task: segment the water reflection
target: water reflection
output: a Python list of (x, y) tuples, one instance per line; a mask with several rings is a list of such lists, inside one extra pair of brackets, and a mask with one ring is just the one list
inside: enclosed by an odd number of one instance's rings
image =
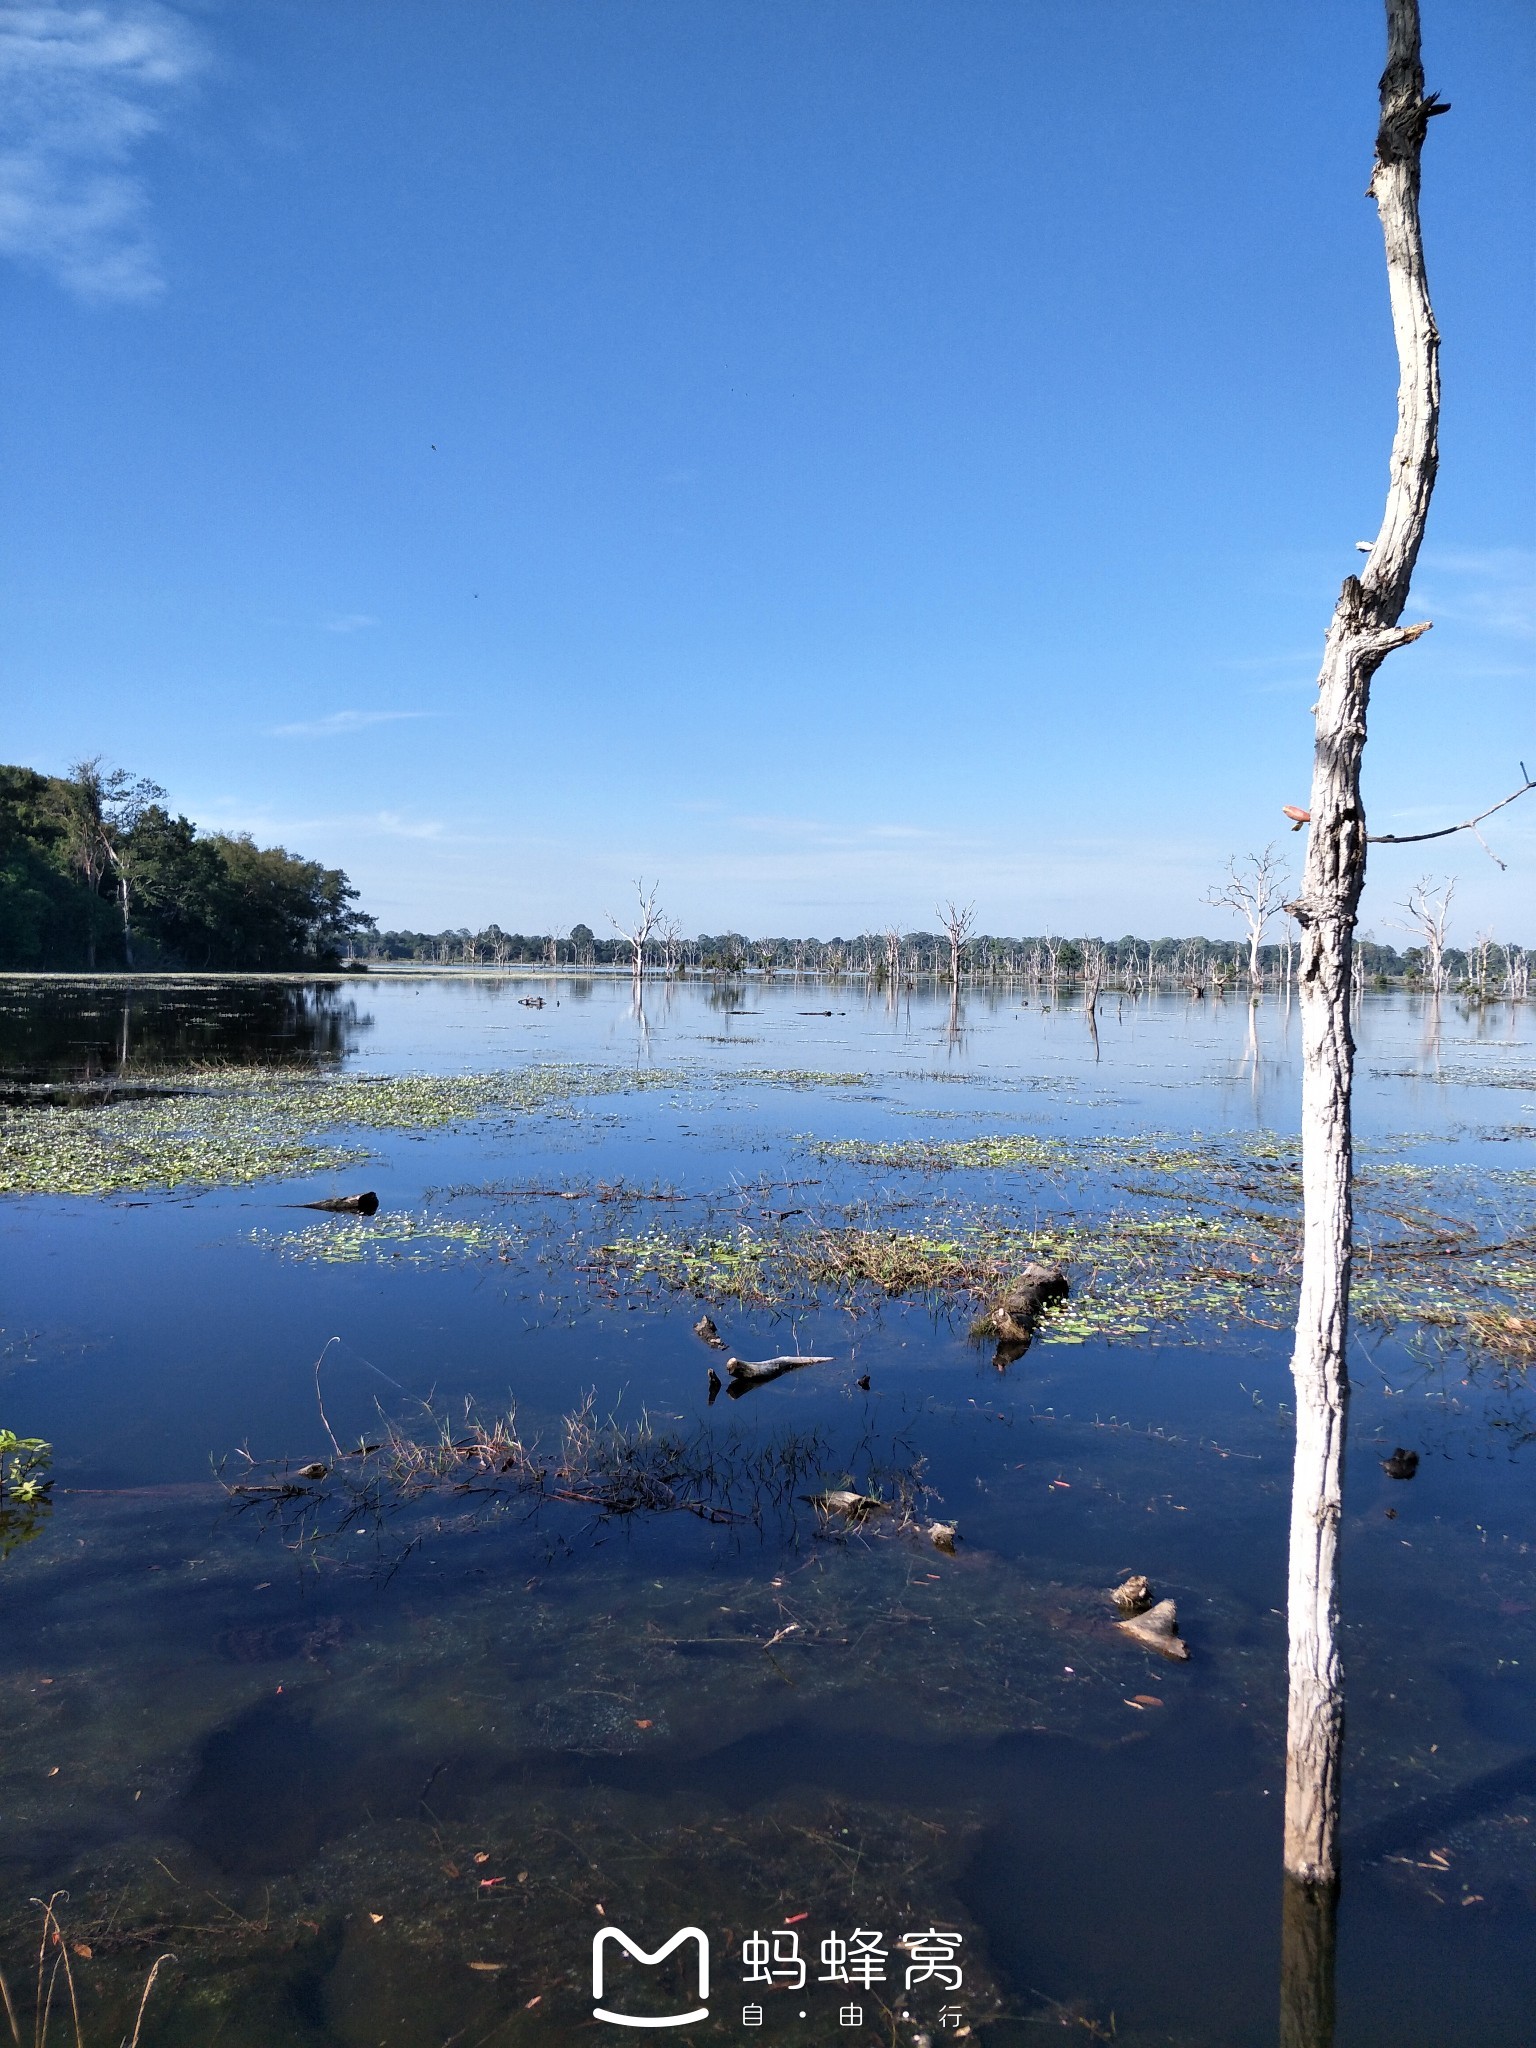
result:
[(1332, 2048), (1334, 2037), (1338, 1893), (1336, 1886), (1308, 1886), (1286, 1879), (1283, 1888), (1279, 2048)]
[(0, 980), (0, 1078), (16, 1083), (53, 1083), (86, 1088), (103, 1081), (118, 1082), (205, 1065), (336, 1064), (349, 1055), (372, 1025), (347, 986), (252, 980), (126, 983), (78, 978), (67, 981)]

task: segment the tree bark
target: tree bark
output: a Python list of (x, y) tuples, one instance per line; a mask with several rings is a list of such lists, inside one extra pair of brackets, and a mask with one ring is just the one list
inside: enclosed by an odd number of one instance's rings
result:
[(1290, 909), (1303, 931), (1299, 972), (1303, 1042), (1302, 1124), (1304, 1201), (1303, 1268), (1293, 1361), (1297, 1416), (1289, 1563), (1289, 1688), (1284, 1859), (1286, 1872), (1305, 1884), (1337, 1882), (1343, 1694), (1338, 1637), (1338, 1544), (1348, 1397), (1346, 1351), (1352, 1247), (1351, 1097), (1354, 1049), (1349, 1018), (1351, 954), (1368, 844), (1359, 783), (1371, 681), (1386, 655), (1428, 629), (1399, 626), (1423, 532), (1437, 465), (1438, 344), (1425, 277), (1418, 207), (1420, 151), (1429, 117), (1442, 109), (1423, 93), (1417, 0), (1386, 0), (1388, 50), (1371, 193), (1380, 210), (1400, 373), (1397, 422), (1384, 518), (1362, 575), (1346, 578), (1327, 634), (1318, 695), (1309, 839), (1301, 897)]

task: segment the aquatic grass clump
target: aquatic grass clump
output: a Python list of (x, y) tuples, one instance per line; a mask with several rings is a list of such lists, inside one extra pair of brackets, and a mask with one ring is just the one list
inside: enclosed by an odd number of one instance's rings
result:
[[(65, 2025), (63, 2013), (66, 2002), (74, 2048), (86, 2048), (79, 1994), (72, 1959), (93, 1960), (92, 1944), (79, 1938), (67, 1936), (57, 1908), (69, 1894), (57, 1890), (46, 1900), (37, 1897), (30, 1902), (43, 1914), (34, 1971), (34, 1995), (28, 2041), (24, 2039), (20, 2016), (3, 1973), (0, 1973), (0, 2002), (14, 2048), (47, 2048), (57, 2010), (61, 2033)], [(138, 2048), (149, 2001), (163, 1965), (176, 1959), (168, 1953), (157, 1958), (149, 1969), (138, 2004), (131, 2035), (123, 2039), (122, 2048)]]
[(1468, 1319), (1469, 1334), (1477, 1345), (1503, 1362), (1523, 1368), (1536, 1363), (1536, 1315), (1520, 1313), (1509, 1307), (1497, 1306), (1473, 1311)]
[[(285, 1541), (309, 1547), (369, 1521), (381, 1523), (398, 1510), (430, 1504), (446, 1493), (532, 1519), (553, 1503), (591, 1508), (600, 1519), (681, 1514), (715, 1525), (777, 1527), (786, 1534), (820, 1514), (835, 1451), (821, 1428), (781, 1427), (764, 1436), (705, 1422), (688, 1431), (660, 1426), (644, 1409), (634, 1421), (600, 1416), (591, 1391), (559, 1421), (558, 1440), (548, 1447), (524, 1434), (514, 1405), (501, 1415), (482, 1415), (470, 1401), (457, 1425), (439, 1417), (426, 1435), (396, 1423), (384, 1423), (378, 1441), (305, 1465), (248, 1466), (226, 1489), (237, 1510), (263, 1513), (281, 1524)], [(892, 1529), (909, 1529), (929, 1505), (922, 1464), (897, 1437), (880, 1449), (866, 1438), (857, 1458), (868, 1470), (859, 1490), (893, 1508)], [(853, 1484), (840, 1459), (841, 1484)]]
[(996, 1255), (958, 1237), (940, 1237), (916, 1231), (850, 1225), (811, 1232), (801, 1241), (800, 1254), (807, 1277), (815, 1284), (829, 1283), (843, 1287), (869, 1286), (891, 1297), (961, 1291), (976, 1293), (990, 1282), (1001, 1282), (1002, 1272)]

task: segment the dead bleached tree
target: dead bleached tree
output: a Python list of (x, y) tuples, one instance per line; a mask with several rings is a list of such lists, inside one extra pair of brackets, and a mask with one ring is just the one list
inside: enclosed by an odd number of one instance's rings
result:
[(1303, 1048), (1302, 1110), (1304, 1229), (1301, 1288), (1292, 1365), (1297, 1411), (1288, 1579), (1289, 1673), (1284, 1859), (1287, 1874), (1305, 1886), (1333, 1888), (1337, 1880), (1344, 1697), (1339, 1640), (1338, 1549), (1348, 1391), (1346, 1344), (1352, 1253), (1352, 1182), (1350, 981), (1354, 932), (1367, 854), (1360, 776), (1371, 682), (1387, 655), (1419, 638), (1428, 624), (1400, 625), (1436, 476), (1439, 399), (1438, 341), (1425, 276), (1419, 209), (1420, 158), (1428, 120), (1445, 109), (1423, 89), (1418, 0), (1386, 0), (1389, 57), (1380, 84), (1380, 118), (1371, 186), (1384, 236), (1391, 310), (1399, 363), (1398, 414), (1384, 517), (1361, 574), (1345, 579), (1326, 638), (1317, 699), (1309, 837), (1301, 892), (1291, 911), (1302, 931), (1299, 970)]
[(1416, 882), (1402, 907), (1407, 919), (1399, 928), (1409, 932), (1417, 938), (1425, 956), (1425, 976), (1433, 993), (1441, 995), (1447, 984), (1445, 959), (1451, 902), (1455, 891), (1455, 877), (1450, 877), (1437, 884), (1432, 876), (1423, 876)]
[(99, 755), (76, 763), (69, 773), (65, 840), (71, 864), (78, 868), (93, 902), (86, 933), (87, 967), (93, 971), (96, 964), (95, 900), (109, 869), (115, 871), (125, 967), (134, 968), (131, 923), (134, 873), (132, 834), (150, 807), (164, 798), (166, 791), (146, 777), (135, 777), (125, 769), (104, 769)]
[(958, 908), (952, 901), (935, 909), (942, 927), (947, 935), (950, 948), (950, 981), (955, 988), (959, 985), (963, 950), (974, 929), (974, 904)]
[(658, 883), (653, 883), (648, 890), (642, 879), (636, 879), (638, 910), (633, 930), (628, 930), (609, 912), (609, 920), (615, 930), (632, 948), (632, 973), (635, 981), (639, 983), (645, 971), (646, 949), (652, 937), (662, 926), (662, 914), (657, 903)]
[(1262, 987), (1261, 948), (1268, 925), (1283, 908), (1290, 884), (1284, 860), (1272, 842), (1261, 853), (1228, 860), (1226, 884), (1208, 891), (1206, 901), (1213, 906), (1233, 910), (1242, 921), (1247, 932), (1250, 988), (1256, 992)]

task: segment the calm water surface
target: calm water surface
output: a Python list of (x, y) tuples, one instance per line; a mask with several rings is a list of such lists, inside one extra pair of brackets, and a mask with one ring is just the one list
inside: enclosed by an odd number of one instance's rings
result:
[[(1095, 1045), (1079, 1008), (999, 995), (881, 994), (816, 983), (650, 986), (638, 1016), (627, 983), (426, 976), (329, 984), (0, 984), (0, 1087), (70, 1115), (136, 1088), (194, 1085), (207, 1065), (453, 1076), (569, 1062), (603, 1072), (566, 1100), (448, 1128), (345, 1133), (369, 1158), (287, 1183), (0, 1201), (0, 1423), (55, 1445), (53, 1511), (0, 1561), (0, 1964), (22, 1982), (41, 1898), (64, 1888), (88, 2039), (120, 2039), (154, 1956), (174, 1951), (150, 2003), (144, 2042), (345, 2048), (625, 2038), (591, 2016), (591, 1940), (608, 1923), (652, 1949), (689, 1924), (709, 1935), (714, 1985), (689, 2039), (1033, 2042), (1042, 2026), (1131, 2043), (1250, 2044), (1277, 2038), (1289, 1384), (1283, 1331), (1183, 1323), (1114, 1342), (1038, 1343), (1006, 1369), (932, 1300), (709, 1307), (734, 1353), (823, 1353), (833, 1361), (711, 1404), (696, 1300), (604, 1262), (603, 1244), (652, 1232), (766, 1232), (866, 1201), (932, 1231), (978, 1202), (1033, 1219), (1136, 1197), (1029, 1165), (937, 1173), (830, 1158), (817, 1142), (1277, 1134), (1278, 1160), (1297, 1124), (1296, 1020), (1281, 1003), (1104, 1002)], [(1536, 2040), (1536, 1424), (1524, 1377), (1403, 1328), (1358, 1335), (1345, 1539), (1350, 1728), (1336, 2038), (1342, 2044), (1508, 2044)], [(1428, 1213), (1525, 1200), (1536, 1077), (1529, 1012), (1463, 1013), (1384, 995), (1362, 1010), (1358, 1125), (1365, 1164), (1406, 1173)], [(583, 1405), (676, 1440), (670, 1511), (606, 1512), (590, 1481), (419, 1492), (337, 1485), (334, 1449), (506, 1414), (552, 1468), (575, 1470), (565, 1421)], [(1102, 1592), (1130, 1570), (1177, 1598), (1190, 1661), (1162, 1661), (1116, 1636)], [(885, 1517), (831, 1529), (806, 1496), (852, 1481), (960, 1525), (953, 1558)], [(695, 1992), (678, 1955), (656, 1972), (613, 1970), (611, 1996), (652, 2015)], [(294, 1494), (230, 1494), (286, 1461), (334, 1468)], [(367, 1187), (382, 1203), (373, 1222), (305, 1213), (296, 1204)], [(855, 1929), (886, 1957), (866, 1985), (835, 1981)], [(1421, 1454), (1412, 1483), (1388, 1479), (1380, 1460), (1398, 1444)]]

